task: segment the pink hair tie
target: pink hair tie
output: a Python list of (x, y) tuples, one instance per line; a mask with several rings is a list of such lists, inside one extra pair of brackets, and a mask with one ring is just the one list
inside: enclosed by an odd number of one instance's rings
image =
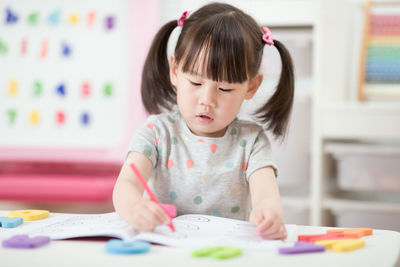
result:
[(190, 11), (184, 11), (181, 16), (177, 21), (177, 25), (181, 27), (183, 26), (184, 22), (184, 21), (187, 17), (189, 15)]
[(262, 37), (262, 39), (265, 43), (269, 45), (273, 45), (274, 43), (273, 39), (272, 38), (270, 29), (267, 27), (263, 26), (262, 29), (263, 33), (264, 33)]

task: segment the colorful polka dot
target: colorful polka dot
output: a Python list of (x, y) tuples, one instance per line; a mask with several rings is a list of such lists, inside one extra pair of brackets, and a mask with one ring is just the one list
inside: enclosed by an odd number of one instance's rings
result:
[(87, 23), (88, 21), (88, 26), (91, 27), (93, 26), (95, 17), (96, 16), (96, 12), (92, 11), (91, 12), (90, 11), (88, 15), (88, 19)]
[(194, 166), (194, 162), (191, 160), (187, 160), (186, 163), (187, 168), (192, 168)]
[(158, 146), (160, 142), (160, 138), (156, 138), (156, 143)]
[(76, 24), (79, 20), (79, 16), (76, 14), (71, 14), (69, 17), (69, 22), (72, 24)]
[(215, 211), (211, 214), (214, 216), (221, 217), (221, 215), (219, 211)]
[(175, 192), (170, 192), (170, 199), (172, 200), (176, 200), (177, 198), (177, 193)]
[(174, 164), (173, 160), (168, 160), (167, 164), (167, 168), (171, 168), (175, 165)]
[(234, 166), (233, 162), (226, 162), (225, 165), (226, 168), (233, 168)]
[(211, 178), (211, 176), (207, 174), (205, 175), (203, 175), (202, 178), (205, 182), (208, 182)]
[(248, 166), (248, 162), (246, 161), (244, 162), (242, 167), (243, 171), (246, 171)]
[(152, 153), (152, 147), (149, 145), (145, 145), (144, 147), (143, 154), (148, 157), (150, 157)]
[(71, 45), (64, 42), (64, 44), (63, 42), (61, 46), (62, 50), (60, 51), (62, 51), (62, 55), (65, 56), (70, 56), (71, 54)]
[(177, 145), (178, 141), (176, 137), (174, 135), (171, 139), (171, 143), (175, 145), (176, 143)]
[(241, 147), (245, 147), (247, 143), (248, 142), (244, 139), (242, 139), (239, 144)]
[(56, 10), (52, 12), (48, 17), (48, 22), (53, 25), (55, 25), (59, 24), (60, 19), (60, 15), (61, 11), (60, 10)]
[(146, 126), (147, 128), (152, 129), (153, 129), (154, 125), (150, 123), (149, 122)]
[(67, 57), (71, 55), (71, 45), (64, 42), (63, 44), (62, 42), (61, 48), (62, 54), (63, 56), (67, 56)]
[(169, 116), (167, 117), (169, 122), (173, 123), (176, 121)]
[(237, 133), (237, 129), (235, 128), (233, 128), (230, 133), (232, 135), (236, 135)]
[(24, 55), (26, 54), (27, 48), (27, 39), (26, 37), (22, 39), (21, 44), (21, 54)]
[(161, 154), (162, 152), (162, 148), (158, 146), (156, 146), (156, 150), (158, 154)]
[(2, 53), (6, 54), (8, 51), (8, 47), (1, 39), (0, 42), (0, 53)]
[(107, 16), (104, 20), (106, 30), (112, 30), (114, 28), (115, 22), (115, 17), (113, 16)]
[(35, 25), (37, 24), (39, 15), (38, 12), (33, 12), (35, 13), (30, 13), (28, 17), (28, 21), (31, 25)]
[(231, 212), (233, 213), (237, 213), (240, 209), (240, 207), (238, 206), (234, 206), (233, 208), (232, 206)]
[(204, 143), (205, 142), (204, 139), (198, 139), (197, 141), (201, 143)]
[(233, 196), (237, 193), (238, 190), (237, 187), (233, 187), (235, 186), (231, 187), (230, 191), (230, 195)]
[(213, 153), (215, 153), (217, 149), (217, 145), (215, 144), (211, 144), (210, 147), (210, 151)]
[(198, 205), (202, 203), (202, 197), (200, 196), (196, 196), (193, 201), (194, 201), (195, 204)]

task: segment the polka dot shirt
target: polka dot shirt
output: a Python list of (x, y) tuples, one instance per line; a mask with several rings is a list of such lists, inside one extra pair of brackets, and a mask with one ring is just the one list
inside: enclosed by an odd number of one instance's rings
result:
[(262, 128), (253, 122), (239, 120), (235, 120), (230, 124), (222, 137), (208, 137), (196, 136), (191, 132), (178, 112), (173, 112), (150, 116), (144, 124), (138, 128), (131, 140), (129, 151), (135, 151), (143, 154), (152, 161), (153, 167), (149, 181), (149, 185), (161, 203), (173, 204), (177, 207), (178, 215), (187, 214), (204, 214), (246, 220), (251, 210), (248, 179), (253, 172), (262, 167), (270, 166), (277, 170), (271, 158), (270, 142)]

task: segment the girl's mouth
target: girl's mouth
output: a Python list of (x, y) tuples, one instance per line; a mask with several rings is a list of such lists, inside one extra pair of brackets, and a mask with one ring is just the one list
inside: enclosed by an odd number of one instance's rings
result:
[(213, 121), (213, 118), (207, 114), (200, 114), (196, 116), (200, 122), (205, 123), (209, 123)]
[(211, 119), (209, 116), (205, 115), (200, 115), (201, 118), (210, 119)]

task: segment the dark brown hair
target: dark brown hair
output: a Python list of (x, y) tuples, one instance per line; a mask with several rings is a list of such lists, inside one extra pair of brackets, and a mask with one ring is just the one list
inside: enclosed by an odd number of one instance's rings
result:
[[(202, 68), (206, 77), (215, 81), (223, 81), (231, 83), (242, 83), (252, 78), (259, 72), (265, 43), (262, 39), (263, 32), (255, 20), (239, 9), (227, 4), (217, 3), (212, 3), (201, 8), (192, 14), (185, 20), (175, 48), (175, 59), (177, 64), (182, 63), (182, 71), (187, 72), (196, 72), (196, 68)], [(142, 100), (147, 111), (151, 114), (158, 114), (164, 109), (169, 109), (176, 104), (176, 90), (169, 79), (169, 66), (167, 52), (168, 40), (172, 32), (177, 26), (177, 19), (167, 23), (159, 30), (154, 39), (144, 65), (142, 76), (142, 83), (141, 88)], [(294, 97), (294, 76), (292, 60), (289, 53), (282, 43), (274, 39), (274, 44), (280, 55), (282, 63), (281, 75), (275, 92), (264, 105), (255, 112), (256, 116), (277, 137), (285, 135)], [(207, 56), (203, 66), (196, 66), (200, 54), (205, 51)]]

